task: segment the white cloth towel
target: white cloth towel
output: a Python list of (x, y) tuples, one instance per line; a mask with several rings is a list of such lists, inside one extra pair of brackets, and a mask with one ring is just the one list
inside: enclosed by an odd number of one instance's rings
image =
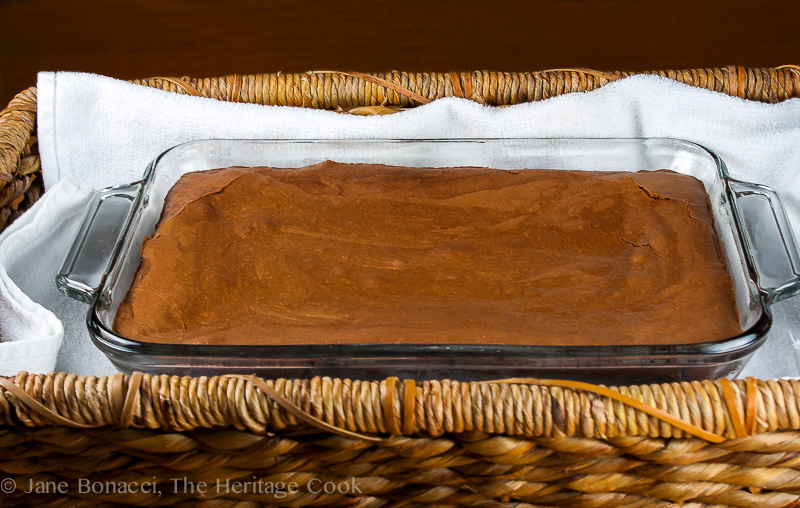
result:
[[(226, 103), (146, 88), (100, 76), (75, 73), (40, 73), (38, 83), (38, 137), (47, 192), (42, 203), (23, 216), (0, 240), (0, 261), (12, 279), (0, 276), (0, 316), (39, 315), (41, 320), (2, 319), (2, 332), (22, 339), (60, 334), (59, 320), (64, 324), (65, 340), (56, 368), (81, 374), (105, 374), (114, 369), (91, 345), (84, 322), (87, 307), (57, 294), (52, 282), (79, 220), (77, 211), (88, 201), (88, 189), (126, 183), (140, 178), (148, 162), (165, 149), (182, 142), (208, 138), (272, 139), (361, 138), (563, 137), (675, 137), (697, 142), (718, 152), (736, 178), (770, 185), (780, 192), (799, 237), (800, 227), (800, 99), (774, 105), (754, 103), (691, 87), (659, 77), (639, 76), (619, 80), (593, 92), (572, 94), (539, 102), (504, 108), (485, 107), (463, 99), (450, 98), (397, 114), (378, 117), (360, 117), (306, 109)], [(763, 377), (797, 376), (788, 331), (800, 329), (800, 297), (773, 306), (775, 322), (768, 341), (742, 374)], [(26, 298), (14, 282), (36, 302)], [(80, 183), (79, 188), (64, 179)]]

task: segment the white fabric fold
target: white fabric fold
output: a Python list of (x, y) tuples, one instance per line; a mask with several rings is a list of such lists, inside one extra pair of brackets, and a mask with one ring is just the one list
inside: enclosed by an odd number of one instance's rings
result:
[[(463, 99), (449, 98), (394, 115), (362, 117), (308, 109), (229, 103), (155, 90), (100, 76), (76, 73), (40, 73), (38, 84), (38, 137), (48, 201), (54, 205), (36, 207), (15, 224), (14, 231), (24, 230), (33, 217), (52, 225), (52, 214), (61, 215), (60, 231), (75, 230), (79, 214), (63, 214), (54, 207), (62, 198), (77, 210), (89, 197), (57, 182), (69, 178), (88, 188), (98, 189), (139, 179), (148, 163), (159, 153), (179, 143), (200, 139), (333, 139), (537, 137), (674, 137), (699, 143), (719, 153), (735, 178), (771, 185), (781, 194), (798, 237), (800, 232), (800, 99), (773, 105), (745, 101), (653, 76), (636, 76), (616, 81), (592, 92), (571, 94), (539, 102), (503, 108), (486, 107)], [(57, 368), (83, 374), (102, 374), (114, 370), (89, 342), (84, 322), (86, 305), (63, 304), (65, 297), (45, 292), (37, 293), (39, 307), (13, 288), (15, 281), (24, 289), (38, 278), (51, 284), (57, 268), (24, 258), (21, 239), (14, 241), (8, 232), (0, 241), (0, 251), (8, 244), (8, 254), (0, 262), (18, 267), (9, 280), (0, 278), (9, 297), (0, 294), (0, 313), (9, 316), (37, 311), (52, 328), (59, 319), (66, 328), (65, 344)], [(758, 353), (742, 374), (763, 377), (797, 376), (788, 330), (800, 330), (800, 297), (773, 306), (775, 322), (766, 345)], [(48, 237), (39, 231), (29, 234), (24, 241), (30, 252), (57, 251), (63, 256), (71, 241), (65, 233)], [(42, 328), (32, 328), (32, 320), (7, 319), (0, 321), (0, 329), (5, 335), (13, 327), (18, 336), (40, 336)], [(22, 266), (36, 266), (36, 275), (18, 273)]]
[[(0, 375), (14, 375), (21, 371), (37, 373), (49, 372), (53, 369), (64, 334), (62, 323), (53, 313), (30, 298), (40, 296), (38, 289), (42, 287), (55, 293), (54, 279), (46, 280), (47, 266), (59, 262), (65, 255), (58, 249), (48, 249), (48, 239), (54, 238), (61, 231), (68, 228), (74, 236), (70, 225), (76, 223), (85, 208), (86, 197), (90, 195), (89, 189), (80, 189), (68, 179), (64, 179), (36, 203), (34, 207), (9, 226), (0, 237), (0, 330), (2, 334), (0, 345)], [(18, 286), (16, 281), (32, 281), (39, 284)]]

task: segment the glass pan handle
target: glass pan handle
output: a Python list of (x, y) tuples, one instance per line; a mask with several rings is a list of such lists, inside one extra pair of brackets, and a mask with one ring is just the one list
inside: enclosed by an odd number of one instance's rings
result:
[(772, 188), (762, 185), (730, 179), (729, 184), (733, 198), (737, 220), (745, 242), (746, 253), (756, 273), (758, 286), (770, 302), (776, 302), (800, 293), (800, 254), (787, 215), (778, 195)]
[(142, 183), (138, 182), (129, 185), (107, 188), (96, 193), (90, 202), (77, 235), (56, 278), (56, 284), (60, 292), (75, 299), (89, 303), (94, 300), (103, 277), (108, 269), (120, 237), (134, 208)]

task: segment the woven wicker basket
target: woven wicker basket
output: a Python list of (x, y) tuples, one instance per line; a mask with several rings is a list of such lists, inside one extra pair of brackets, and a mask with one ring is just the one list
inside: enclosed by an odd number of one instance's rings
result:
[[(787, 506), (800, 498), (800, 382), (785, 380), (724, 380), (612, 388), (542, 380), (511, 380), (489, 383), (462, 383), (448, 380), (414, 381), (410, 380), (358, 381), (323, 378), (304, 380), (266, 380), (237, 376), (186, 378), (138, 374), (100, 378), (64, 374), (20, 375), (0, 380), (0, 506), (197, 506), (222, 507), (289, 506), (469, 506), (492, 507)], [(152, 78), (138, 84), (229, 101), (322, 108), (357, 114), (384, 114), (446, 96), (461, 96), (489, 105), (506, 105), (596, 88), (631, 73), (570, 69), (532, 73), (367, 74), (322, 72), (189, 79)], [(0, 116), (0, 223), (2, 228), (36, 201), (42, 191), (35, 133), (36, 91), (33, 87), (17, 95)], [(789, 66), (765, 69), (735, 67), (653, 72), (685, 83), (753, 100), (775, 102), (800, 96), (800, 69)]]

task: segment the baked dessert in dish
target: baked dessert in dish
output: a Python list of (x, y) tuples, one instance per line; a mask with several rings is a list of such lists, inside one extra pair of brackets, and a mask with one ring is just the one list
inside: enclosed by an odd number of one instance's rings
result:
[(375, 343), (569, 345), (682, 344), (728, 338), (741, 332), (731, 281), (714, 229), (708, 196), (700, 180), (669, 171), (646, 171), (634, 173), (458, 168), (416, 168), (327, 162), (299, 169), (235, 167), (185, 174), (168, 193), (155, 234), (143, 244), (139, 269), (113, 320), (116, 333), (140, 341), (193, 344), (358, 344)]

